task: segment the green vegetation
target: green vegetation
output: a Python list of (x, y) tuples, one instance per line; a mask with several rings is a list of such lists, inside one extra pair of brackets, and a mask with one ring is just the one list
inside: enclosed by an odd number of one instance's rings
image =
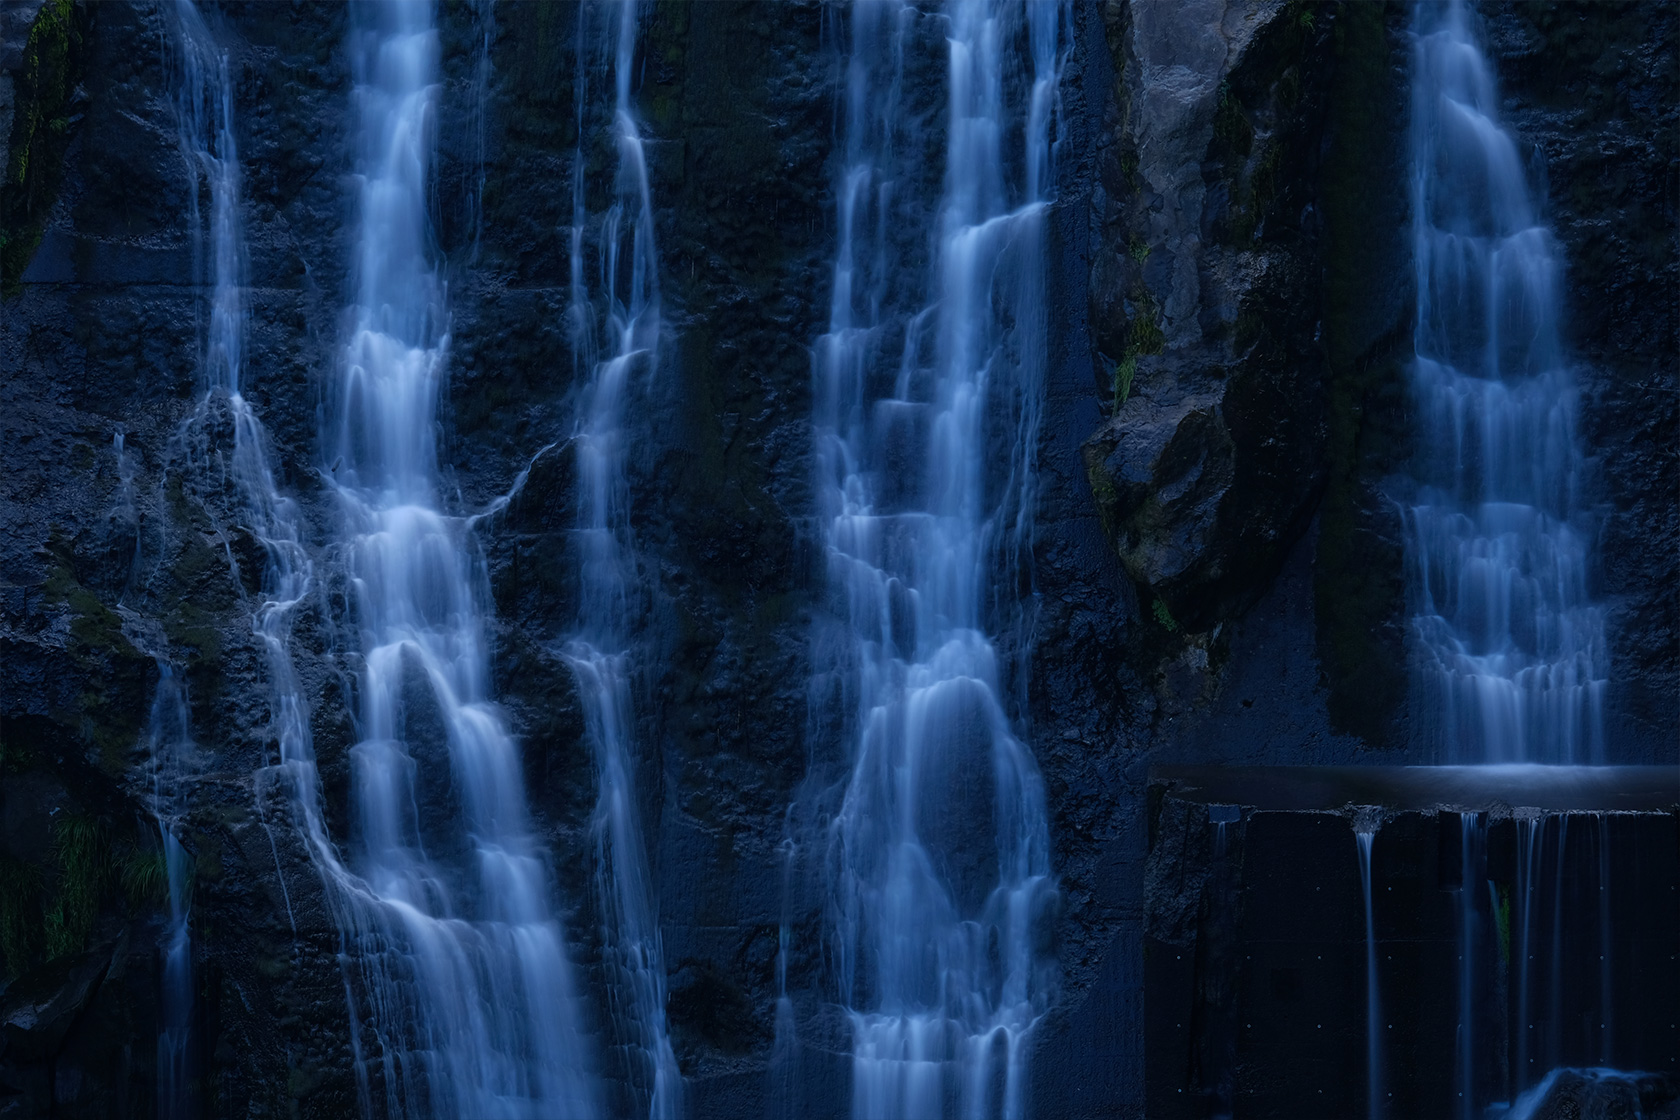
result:
[[(1156, 308), (1152, 298), (1140, 288), (1137, 300), (1137, 310), (1128, 324), (1127, 343), (1123, 357), (1114, 367), (1111, 374), (1113, 398), (1113, 408), (1117, 410), (1129, 398), (1134, 384), (1139, 356), (1161, 354), (1165, 344), (1165, 336), (1156, 321)], [(1141, 263), (1137, 250), (1138, 241), (1133, 239), (1132, 256)], [(1148, 254), (1148, 248), (1145, 244), (1142, 251), (1144, 259)]]
[(1127, 352), (1129, 356), (1152, 355), (1160, 354), (1164, 350), (1165, 336), (1156, 321), (1157, 311), (1153, 299), (1145, 294), (1140, 296), (1138, 312), (1128, 325), (1128, 341)]
[(95, 818), (65, 814), (54, 823), (54, 855), (58, 866), (59, 880), (55, 900), (45, 913), (45, 937), (47, 956), (51, 959), (77, 952), (84, 948), (100, 908), (110, 877), (109, 848), (105, 826)]
[(1253, 127), (1231, 93), (1229, 79), (1221, 80), (1213, 126), (1213, 150), (1238, 157), (1247, 157), (1252, 150)]
[(1180, 628), (1164, 600), (1158, 597), (1153, 600), (1152, 610), (1153, 616), (1157, 623), (1169, 633), (1176, 633)]
[(7, 976), (14, 976), (28, 968), (36, 959), (40, 950), (43, 931), (41, 917), (41, 885), (39, 873), (35, 867), (7, 855), (0, 855), (0, 952), (4, 953)]
[(1113, 372), (1113, 406), (1117, 411), (1129, 398), (1136, 372), (1137, 360), (1136, 354), (1129, 354), (1115, 365)]
[(160, 849), (134, 849), (121, 864), (120, 879), (125, 894), (135, 909), (158, 907), (168, 901), (168, 873), (165, 853)]
[(155, 846), (129, 846), (126, 842), (114, 853), (107, 822), (93, 816), (64, 812), (52, 824), (51, 862), (46, 868), (0, 853), (0, 953), (4, 954), (5, 975), (15, 977), (44, 960), (51, 960), (84, 951), (102, 910), (115, 899), (125, 900), (132, 911), (157, 910), (168, 901), (168, 875), (164, 853)]
[(80, 116), (72, 113), (75, 89), (81, 75), (82, 18), (71, 0), (47, 0), (33, 22), (15, 80), (15, 106), (4, 178), (0, 183), (0, 294), (11, 295), (20, 290), (20, 278), (40, 242), (46, 218), (57, 195), (62, 176), (64, 157)]
[(75, 543), (62, 529), (53, 528), (41, 555), (47, 574), (41, 586), (47, 603), (63, 603), (70, 611), (68, 651), (84, 685), (73, 710), (52, 713), (55, 720), (69, 728), (97, 750), (102, 769), (113, 776), (126, 769), (129, 749), (139, 736), (152, 669), (151, 659), (138, 652), (123, 634), (121, 618), (91, 590), (81, 584), (75, 571)]

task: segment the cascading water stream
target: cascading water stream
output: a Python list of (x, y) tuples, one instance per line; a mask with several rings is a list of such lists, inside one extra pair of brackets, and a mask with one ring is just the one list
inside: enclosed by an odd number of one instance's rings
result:
[(597, 857), (595, 872), (611, 1000), (632, 1094), (653, 1120), (675, 1120), (682, 1112), (682, 1081), (667, 1029), (663, 949), (636, 799), (630, 610), (636, 581), (630, 528), (624, 411), (638, 381), (658, 374), (661, 321), (654, 220), (645, 150), (630, 96), (639, 17), (635, 0), (622, 0), (602, 13), (609, 25), (601, 38), (614, 89), (612, 135), (618, 158), (614, 202), (599, 224), (599, 293), (604, 310), (599, 346), (584, 257), (589, 221), (585, 200), (587, 79), (607, 68), (589, 58), (591, 4), (580, 5), (576, 79), (579, 146), (574, 163), (571, 271), (574, 369), (590, 371), (571, 445), (577, 466), (580, 618), (562, 653), (574, 672), (597, 764), (599, 791), (594, 823)]
[[(1602, 611), (1589, 595), (1591, 524), (1580, 503), (1585, 461), (1576, 434), (1577, 391), (1561, 340), (1563, 270), (1554, 239), (1542, 220), (1542, 201), (1512, 135), (1501, 125), (1494, 73), (1479, 44), (1474, 17), (1462, 0), (1416, 8), (1411, 132), (1413, 239), (1417, 289), (1414, 378), (1420, 437), (1416, 496), (1406, 515), (1416, 699), (1430, 745), (1447, 763), (1605, 763), (1603, 707), (1609, 667)], [(1492, 1039), (1478, 1037), (1484, 994), (1477, 934), (1479, 886), (1470, 880), (1472, 845), (1483, 839), (1466, 820), (1460, 905), (1458, 1081), (1462, 1116), (1476, 1115), (1478, 1093), (1496, 1092), (1492, 1073), (1476, 1069)], [(1518, 968), (1517, 1085), (1531, 1079), (1530, 979), (1538, 866), (1530, 859), (1520, 886), (1523, 953)], [(1559, 1055), (1562, 931), (1554, 918), (1549, 1053)], [(1559, 876), (1566, 827), (1559, 820)]]
[[(1064, 20), (1061, 5), (954, 0), (944, 17), (929, 17), (907, 4), (864, 0), (852, 8), (843, 121), (844, 158), (836, 179), (838, 238), (829, 329), (815, 346), (814, 384), (818, 507), (840, 640), (817, 645), (816, 680), (838, 682), (834, 723), (850, 741), (853, 770), (829, 829), (826, 864), (831, 954), (853, 1035), (852, 1113), (860, 1120), (1024, 1115), (1030, 1038), (1055, 989), (1055, 963), (1040, 948), (1053, 897), (1043, 790), (1035, 761), (1017, 733), (1009, 689), (1024, 677), (1017, 600), (1031, 549), (1038, 419), (1046, 336), (1042, 255)], [(896, 104), (906, 72), (905, 37), (927, 18), (942, 18), (949, 53), (945, 185), (930, 229), (933, 269), (923, 278), (899, 258), (898, 199), (914, 187), (898, 148), (912, 149)], [(922, 305), (911, 313), (893, 305), (901, 292)], [(988, 632), (1015, 640), (1001, 652)], [(885, 351), (901, 336), (896, 361)]]
[(1382, 1024), (1377, 945), (1374, 917), (1372, 857), (1376, 832), (1374, 825), (1356, 830), (1362, 885), (1366, 940), (1367, 1100), (1367, 1120), (1382, 1120), (1384, 1102)]
[(1494, 79), (1463, 0), (1421, 5), (1416, 10), (1412, 137), (1413, 237), (1418, 297), (1414, 375), (1419, 414), (1419, 493), (1406, 518), (1418, 694), (1444, 762), (1605, 762), (1602, 709), (1608, 669), (1602, 610), (1589, 599), (1590, 533), (1578, 502), (1584, 462), (1576, 435), (1576, 389), (1560, 341), (1562, 267), (1514, 139), (1501, 127)]
[[(1549, 1070), (1570, 1065), (1609, 1067), (1616, 1060), (1613, 1007), (1615, 946), (1612, 914), (1611, 813), (1591, 813), (1595, 826), (1590, 835), (1570, 826), (1572, 813), (1519, 820), (1517, 879), (1514, 903), (1516, 973), (1513, 978), (1515, 1051), (1514, 1093), (1536, 1085)], [(1574, 971), (1569, 964), (1585, 958), (1597, 963), (1595, 969)]]
[(1595, 814), (1598, 827), (1596, 831), (1598, 880), (1597, 887), (1599, 951), (1599, 1062), (1607, 1067), (1613, 1061), (1613, 963), (1614, 943), (1612, 938), (1611, 901), (1610, 821), (1607, 813)]
[(190, 908), (194, 872), (193, 859), (178, 837), (186, 811), (186, 773), (194, 748), (190, 733), (190, 718), (183, 684), (166, 660), (156, 660), (160, 676), (147, 728), (147, 747), (152, 789), (152, 808), (157, 822), (167, 890), (168, 918), (164, 933), (157, 1050), (157, 1114), (160, 1120), (184, 1120), (196, 1114), (193, 1014), (193, 955)]
[(1459, 1015), (1456, 1034), (1457, 1096), (1459, 1116), (1464, 1120), (1473, 1120), (1478, 1112), (1476, 1105), (1479, 1014), (1483, 1012), (1478, 995), (1477, 955), (1480, 950), (1478, 903), (1484, 878), (1482, 874), (1483, 825), (1479, 813), (1462, 813), (1460, 817), (1460, 877), (1457, 895), (1457, 962)]
[(448, 353), (448, 315), (441, 281), (430, 261), (427, 203), (439, 51), (430, 4), (393, 1), (358, 7), (351, 30), (360, 180), (355, 304), (348, 310), (341, 390), (326, 456), (347, 525), (354, 622), (361, 633), (360, 742), (352, 749), (353, 875), (343, 877), (339, 913), (353, 967), (352, 993), (364, 1001), (378, 1049), (384, 1111), (389, 1116), (588, 1117), (598, 1112), (560, 926), (551, 906), (549, 874), (528, 818), (517, 748), (491, 698), (482, 610), (486, 578), (466, 520), (440, 511), (436, 478), (435, 407)]
[(190, 221), (195, 237), (199, 236), (198, 182), (201, 175), (210, 196), (208, 257), (212, 295), (204, 357), (205, 394), (189, 424), (208, 430), (223, 411), (230, 422), (232, 448), (219, 450), (218, 470), (232, 485), (232, 513), (263, 549), (262, 590), (252, 607), (253, 630), (263, 645), (269, 671), (272, 728), (279, 747), (278, 763), (258, 773), (259, 802), (276, 775), (287, 775), (290, 791), (309, 824), (311, 856), (337, 863), (319, 820), (318, 795), (306, 709), (289, 648), (290, 623), (297, 609), (314, 590), (313, 564), (302, 542), (296, 505), (278, 490), (268, 459), (266, 432), (243, 394), (245, 309), (243, 284), (246, 262), (240, 207), (240, 176), (234, 124), (234, 96), (226, 51), (219, 47), (191, 0), (176, 4), (181, 68), (177, 107), (181, 143), (193, 182)]
[[(280, 767), (305, 759), (311, 779), (314, 773), (306, 713), (287, 645), (291, 614), (313, 586), (309, 558), (300, 541), (295, 507), (278, 492), (267, 458), (265, 432), (242, 393), (245, 315), (243, 287), (246, 259), (240, 212), (240, 174), (234, 124), (234, 96), (227, 52), (218, 45), (192, 0), (179, 0), (173, 7), (178, 62), (175, 97), (179, 138), (190, 181), (188, 223), (194, 239), (199, 276), (210, 281), (211, 296), (201, 364), (205, 393), (186, 426), (187, 446), (197, 449), (204, 434), (225, 418), (233, 446), (203, 449), (207, 466), (227, 484), (229, 513), (263, 548), (262, 591), (252, 608), (253, 628), (267, 653), (274, 734), (280, 745)], [(180, 783), (180, 759), (192, 749), (184, 689), (167, 664), (159, 659), (161, 677), (152, 720), (155, 797), (172, 815), (159, 814), (171, 917), (165, 959), (159, 1055), (159, 1114), (168, 1118), (192, 1114), (190, 1039), (193, 1008), (190, 923), (191, 858), (178, 838), (178, 822), (185, 809), (185, 789)], [(209, 198), (207, 218), (200, 208), (200, 181)], [(260, 792), (268, 771), (256, 776)]]

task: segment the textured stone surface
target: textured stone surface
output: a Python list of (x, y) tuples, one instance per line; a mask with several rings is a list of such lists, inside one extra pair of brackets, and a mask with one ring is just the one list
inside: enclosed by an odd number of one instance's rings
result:
[(1328, 20), (1283, 3), (1110, 4), (1107, 32), (1119, 79), (1107, 112), (1092, 209), (1091, 324), (1100, 387), (1111, 392), (1112, 417), (1086, 444), (1086, 462), (1100, 515), (1128, 575), (1159, 604), (1156, 616), (1202, 634), (1254, 602), (1308, 522), (1324, 476), (1325, 382), (1318, 290), (1322, 259), (1318, 171), (1330, 61)]
[[(1393, 627), (1397, 555), (1379, 496), (1405, 428), (1394, 345), (1409, 325), (1398, 186), (1403, 158), (1404, 8), (1256, 3), (1079, 1), (1062, 97), (1068, 120), (1050, 229), (1051, 330), (1025, 729), (1045, 776), (1061, 890), (1062, 1002), (1043, 1030), (1035, 1091), (1043, 1116), (1143, 1115), (1142, 991), (1149, 898), (1178, 898), (1177, 944), (1206, 888), (1187, 837), (1182, 871), (1146, 884), (1150, 761), (1346, 763), (1406, 738), (1389, 711), (1370, 728), (1331, 718), (1333, 689), (1374, 711), (1370, 648), (1343, 640)], [(0, 914), (49, 907), (65, 887), (52, 822), (65, 815), (102, 821), (113, 867), (149, 850), (139, 743), (162, 656), (186, 677), (199, 758), (186, 831), (200, 871), (195, 903), (210, 1114), (339, 1117), (357, 1109), (335, 927), (272, 781), (267, 682), (248, 619), (259, 559), (214, 465), (231, 438), (225, 409), (200, 409), (197, 359), (206, 308), (157, 8), (87, 4), (83, 95), (40, 246), (0, 317)], [(636, 690), (640, 794), (665, 935), (673, 1035), (699, 1116), (762, 1116), (772, 1044), (778, 923), (792, 913), (805, 1068), (816, 1106), (843, 1109), (847, 1026), (818, 1001), (821, 899), (782, 890), (789, 803), (815, 803), (846, 762), (807, 717), (805, 665), (820, 574), (809, 524), (810, 346), (826, 320), (836, 13), (813, 3), (646, 6), (639, 101), (649, 139), (667, 324), (662, 363), (637, 391), (631, 488), (642, 580)], [(435, 226), (454, 319), (440, 453), (451, 507), (476, 514), (530, 472), (505, 509), (476, 523), (495, 611), (495, 690), (525, 750), (527, 787), (554, 859), (580, 968), (596, 967), (591, 764), (571, 679), (556, 651), (576, 612), (571, 426), (578, 376), (564, 319), (576, 136), (574, 5), (496, 5), (445, 3)], [(1576, 273), (1589, 440), (1599, 457), (1620, 706), (1650, 757), (1673, 759), (1675, 556), (1673, 14), (1662, 7), (1516, 5), (1491, 15), (1512, 121), (1544, 151), (1559, 232)], [(208, 14), (236, 75), (250, 310), (246, 395), (269, 432), (281, 487), (298, 499), (320, 581), (293, 634), (334, 835), (345, 840), (356, 664), (318, 438), (333, 380), (354, 227), (345, 10), (335, 6), (225, 3)], [(151, 1102), (159, 907), (124, 890), (115, 876), (80, 949), (46, 962), (39, 939), (0, 1001), (6, 1023), (34, 1007), (83, 1008), (65, 1033), (31, 1027), (0, 1059), (15, 1115)], [(0, 68), (11, 74), (34, 16), (22, 3), (0, 9)], [(907, 92), (939, 151), (939, 65)], [(584, 105), (586, 167), (604, 160), (599, 104)], [(135, 1041), (118, 1058), (96, 1021)], [(1116, 369), (1131, 360), (1130, 390), (1116, 407)], [(1360, 579), (1326, 588), (1326, 566)]]

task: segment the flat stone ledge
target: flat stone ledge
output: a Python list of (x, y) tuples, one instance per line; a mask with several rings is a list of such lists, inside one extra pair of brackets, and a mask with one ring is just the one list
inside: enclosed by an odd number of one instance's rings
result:
[(1465, 811), (1529, 808), (1545, 812), (1680, 812), (1680, 766), (1557, 766), (1502, 764), (1481, 766), (1403, 766), (1275, 767), (1159, 766), (1150, 770), (1150, 781), (1174, 799), (1212, 805), (1233, 805), (1268, 811), (1330, 811), (1352, 806), (1374, 806), (1398, 811), (1442, 809)]

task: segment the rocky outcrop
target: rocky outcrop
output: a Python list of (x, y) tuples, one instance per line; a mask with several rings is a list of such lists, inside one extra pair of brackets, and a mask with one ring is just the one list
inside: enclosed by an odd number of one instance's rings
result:
[(1622, 1117), (1638, 1117), (1642, 1120), (1669, 1120), (1680, 1115), (1680, 1089), (1671, 1077), (1661, 1074), (1627, 1075), (1587, 1069), (1560, 1071), (1531, 1110), (1521, 1113), (1525, 1120), (1607, 1120)]
[(1324, 125), (1331, 13), (1304, 4), (1213, 3), (1108, 5), (1106, 17), (1118, 84), (1105, 124), (1092, 217), (1096, 227), (1089, 298), (1100, 388), (1112, 393), (1112, 417), (1085, 446), (1086, 463), (1099, 512), (1121, 562), (1164, 625), (1206, 633), (1257, 599), (1310, 519), (1325, 474), (1325, 378), (1319, 286), (1322, 258), (1318, 168)]

